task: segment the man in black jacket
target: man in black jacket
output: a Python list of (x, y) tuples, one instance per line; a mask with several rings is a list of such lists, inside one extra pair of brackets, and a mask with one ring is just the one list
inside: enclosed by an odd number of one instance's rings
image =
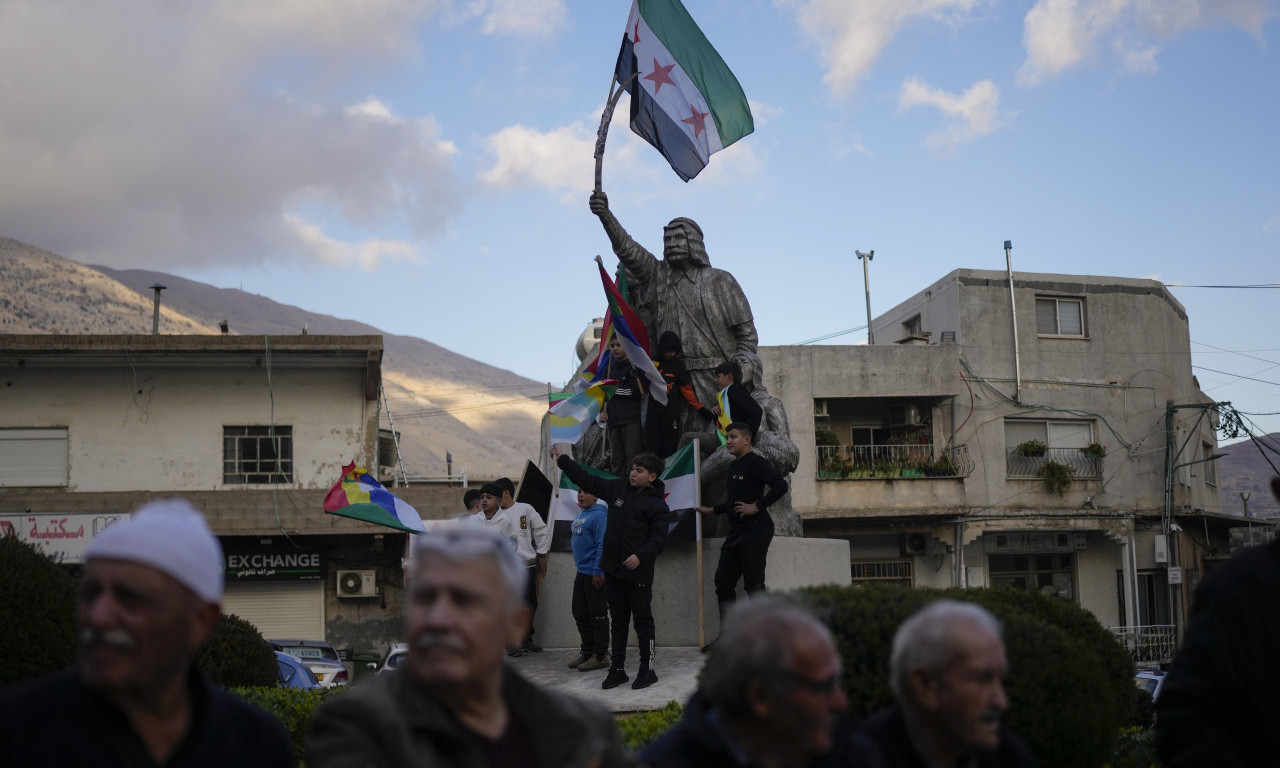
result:
[(735, 421), (727, 426), (725, 447), (734, 458), (728, 469), (726, 501), (714, 507), (699, 507), (700, 512), (730, 515), (730, 531), (722, 546), (715, 576), (716, 593), (722, 622), (736, 598), (736, 586), (740, 578), (749, 597), (765, 591), (765, 574), (767, 553), (774, 533), (774, 524), (767, 508), (787, 492), (788, 486), (785, 480), (767, 459), (752, 451), (753, 435), (749, 424)]
[(640, 665), (632, 689), (646, 688), (658, 680), (651, 666), (654, 657), (656, 632), (651, 607), (654, 564), (667, 539), (669, 510), (664, 500), (664, 485), (658, 477), (664, 466), (662, 460), (652, 453), (642, 453), (633, 459), (628, 478), (602, 478), (591, 474), (552, 444), (550, 454), (562, 471), (579, 487), (599, 497), (609, 507), (600, 565), (603, 570), (612, 626), (612, 665), (601, 687), (609, 690), (629, 680), (624, 668), (628, 631), (633, 617), (640, 650)]

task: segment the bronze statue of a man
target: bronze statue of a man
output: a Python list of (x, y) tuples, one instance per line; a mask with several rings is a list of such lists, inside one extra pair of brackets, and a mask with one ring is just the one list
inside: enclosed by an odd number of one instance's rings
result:
[(663, 331), (674, 331), (681, 338), (686, 362), (698, 398), (704, 403), (714, 404), (716, 388), (713, 370), (716, 365), (732, 359), (740, 353), (756, 353), (758, 338), (749, 303), (737, 281), (729, 272), (711, 267), (703, 242), (702, 231), (694, 221), (682, 217), (672, 220), (664, 230), (662, 260), (634, 241), (610, 211), (606, 194), (595, 191), (589, 200), (590, 210), (599, 218), (617, 256), (628, 272), (633, 306), (655, 340)]

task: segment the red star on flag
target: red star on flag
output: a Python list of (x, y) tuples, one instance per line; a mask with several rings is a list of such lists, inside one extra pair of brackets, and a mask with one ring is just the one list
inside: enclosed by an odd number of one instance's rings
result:
[(632, 41), (633, 45), (639, 45), (640, 39), (638, 33), (639, 21), (637, 20), (634, 27), (634, 36)]
[(662, 85), (665, 84), (675, 85), (669, 74), (676, 64), (673, 63), (664, 67), (659, 65), (655, 57), (653, 63), (654, 71), (650, 74), (645, 76), (643, 79), (652, 81), (655, 85), (654, 91), (655, 95), (659, 92)]
[(695, 138), (698, 138), (705, 129), (705, 119), (709, 113), (702, 113), (698, 111), (695, 105), (690, 104), (691, 112), (691, 116), (682, 120), (682, 122), (692, 125), (695, 131)]

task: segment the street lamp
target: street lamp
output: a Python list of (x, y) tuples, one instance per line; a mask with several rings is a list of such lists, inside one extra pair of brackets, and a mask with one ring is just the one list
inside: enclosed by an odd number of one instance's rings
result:
[(864, 282), (866, 299), (868, 346), (873, 345), (874, 343), (870, 302), (869, 283), (869, 272), (868, 268), (869, 262), (874, 258), (874, 250), (865, 253), (857, 250), (855, 250), (856, 257), (863, 262), (864, 274)]

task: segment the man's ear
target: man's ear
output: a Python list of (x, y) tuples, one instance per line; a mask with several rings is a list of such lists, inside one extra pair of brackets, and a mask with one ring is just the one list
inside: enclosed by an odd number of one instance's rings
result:
[(938, 698), (937, 683), (933, 675), (927, 670), (920, 668), (914, 668), (908, 671), (906, 682), (910, 699), (926, 710), (936, 708)]
[(763, 687), (757, 682), (749, 682), (744, 692), (748, 709), (753, 719), (764, 721), (769, 720), (774, 708), (774, 703)]
[(220, 606), (215, 603), (206, 603), (202, 602), (194, 609), (191, 636), (192, 650), (198, 650), (210, 637), (220, 621), (222, 615)]

